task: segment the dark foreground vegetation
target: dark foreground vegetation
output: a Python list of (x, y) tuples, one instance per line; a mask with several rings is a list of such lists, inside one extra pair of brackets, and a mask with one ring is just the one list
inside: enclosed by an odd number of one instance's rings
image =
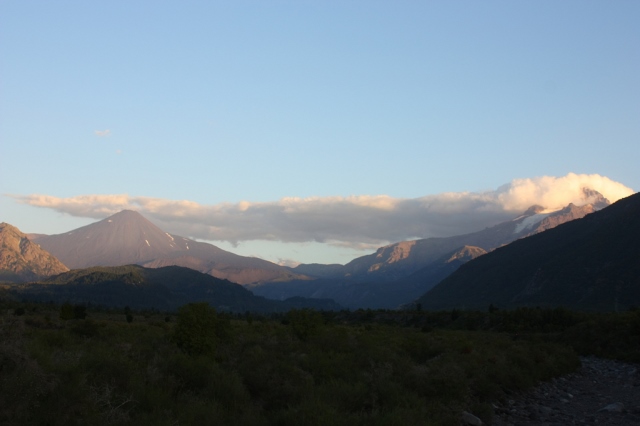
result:
[(418, 312), (367, 311), (320, 313), (303, 309), (270, 316), (218, 314), (206, 304), (184, 305), (177, 314), (124, 310), (110, 311), (88, 310), (81, 306), (36, 304), (0, 301), (0, 424), (58, 425), (87, 424), (177, 425), (214, 424), (253, 425), (458, 425), (462, 411), (470, 411), (490, 424), (492, 416), (491, 403), (506, 398), (509, 393), (533, 386), (537, 382), (573, 371), (579, 366), (578, 354), (590, 353), (640, 362), (640, 312), (590, 315), (560, 310), (535, 310), (479, 312)]

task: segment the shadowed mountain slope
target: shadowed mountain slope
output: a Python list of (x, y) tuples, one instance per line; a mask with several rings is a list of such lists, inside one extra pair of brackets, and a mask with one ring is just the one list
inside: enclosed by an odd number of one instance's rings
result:
[(492, 227), (473, 233), (445, 238), (432, 238), (396, 243), (378, 249), (376, 253), (355, 259), (346, 265), (301, 265), (291, 270), (316, 277), (316, 280), (259, 283), (251, 286), (253, 293), (270, 298), (279, 299), (295, 296), (332, 298), (342, 305), (351, 308), (381, 308), (394, 309), (410, 303), (434, 286), (464, 263), (489, 251), (518, 239), (537, 234), (563, 223), (577, 219), (609, 205), (608, 201), (595, 191), (583, 189), (585, 205), (579, 206), (571, 204), (562, 209), (550, 212), (539, 206), (533, 206), (520, 216)]
[(122, 307), (127, 306), (137, 309), (156, 309), (166, 311), (172, 311), (187, 303), (194, 302), (207, 302), (218, 310), (242, 313), (247, 311), (256, 312), (283, 312), (293, 308), (312, 307), (318, 309), (340, 309), (339, 305), (330, 300), (311, 300), (296, 298), (286, 301), (275, 301), (256, 296), (241, 286), (188, 268), (173, 266), (158, 268), (145, 268), (138, 265), (127, 265), (115, 267), (96, 267), (73, 270), (36, 283), (23, 284), (11, 289), (22, 299), (40, 301), (69, 302), (77, 304), (91, 304), (109, 307)]
[(95, 266), (117, 266), (129, 264), (138, 264), (154, 268), (174, 265), (188, 267), (213, 276), (244, 284), (256, 282), (306, 278), (283, 267), (261, 259), (241, 256), (223, 250), (213, 245), (166, 233), (137, 212), (125, 210), (100, 221), (59, 235), (33, 235), (34, 241), (57, 257), (70, 268), (83, 268)]
[(4, 222), (0, 224), (0, 281), (11, 282), (21, 282), (34, 280), (68, 271), (67, 267), (52, 255), (28, 239), (26, 234), (22, 233), (19, 229)]
[(485, 309), (491, 304), (497, 307), (510, 308), (521, 306), (538, 306), (545, 307), (562, 306), (574, 309), (595, 310), (624, 310), (640, 304), (640, 193), (618, 201), (605, 209), (495, 250), (464, 265), (417, 301), (423, 308), (436, 310), (457, 308), (476, 309)]
[(321, 265), (300, 265), (291, 271), (301, 272), (321, 278), (341, 278), (366, 282), (381, 281), (389, 282), (404, 278), (436, 261), (440, 258), (464, 246), (473, 246), (489, 251), (514, 241), (552, 228), (558, 225), (584, 216), (607, 206), (609, 202), (599, 192), (584, 188), (584, 205), (578, 206), (571, 204), (560, 210), (548, 212), (541, 206), (533, 206), (520, 216), (514, 219), (474, 233), (442, 238), (431, 238), (400, 242), (379, 248), (375, 253), (357, 258), (340, 268), (330, 265), (323, 269)]
[(332, 299), (341, 305), (353, 309), (365, 308), (382, 309), (395, 309), (414, 300), (434, 286), (464, 263), (487, 252), (480, 248), (466, 246), (458, 250), (451, 252), (422, 269), (409, 276), (395, 282), (363, 282), (335, 279), (323, 279), (302, 281), (279, 282), (248, 286), (254, 293), (272, 299), (283, 300), (289, 297), (296, 296), (311, 298), (325, 298)]

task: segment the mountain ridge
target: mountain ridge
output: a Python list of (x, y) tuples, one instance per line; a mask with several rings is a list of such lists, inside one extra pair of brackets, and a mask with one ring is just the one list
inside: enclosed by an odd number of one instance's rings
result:
[(15, 226), (2, 222), (0, 225), (0, 281), (17, 282), (22, 282), (41, 278), (65, 272), (69, 270), (69, 268), (48, 252), (33, 242)]
[(245, 284), (268, 280), (291, 279), (305, 279), (303, 275), (295, 273), (282, 266), (257, 258), (241, 256), (221, 249), (211, 244), (200, 242), (165, 232), (139, 213), (131, 210), (124, 210), (100, 221), (61, 234), (51, 235), (34, 235), (34, 241), (55, 256), (72, 269), (100, 266), (119, 266), (129, 264), (137, 264), (148, 267), (185, 266), (222, 279), (227, 279), (240, 284)]
[(394, 309), (411, 302), (428, 290), (468, 260), (486, 253), (483, 249), (469, 246), (465, 246), (446, 254), (428, 266), (400, 280), (393, 282), (363, 282), (334, 279), (323, 279), (301, 282), (286, 282), (270, 283), (263, 285), (248, 286), (254, 293), (272, 299), (283, 300), (289, 297), (297, 296), (309, 298), (326, 298), (334, 300), (339, 304), (351, 309), (369, 308), (376, 309)]
[[(589, 203), (579, 206), (570, 204), (561, 209), (549, 212), (539, 205), (530, 206), (523, 214), (513, 219), (473, 233), (443, 238), (432, 238), (396, 243), (379, 248), (375, 253), (358, 258), (341, 267), (334, 265), (324, 268), (320, 265), (301, 265), (296, 268), (316, 277), (315, 281), (302, 282), (262, 283), (249, 286), (254, 293), (270, 298), (281, 299), (293, 296), (316, 297), (328, 297), (349, 308), (375, 308), (394, 309), (411, 303), (467, 261), (522, 238), (537, 234), (561, 224), (592, 213), (609, 205), (609, 201), (596, 191), (584, 189), (584, 201)], [(455, 256), (459, 257), (450, 263), (447, 256)]]
[(127, 306), (137, 309), (157, 309), (163, 311), (173, 311), (186, 303), (199, 302), (207, 302), (218, 310), (238, 313), (253, 312), (283, 312), (293, 308), (341, 309), (333, 300), (310, 300), (298, 298), (282, 301), (269, 300), (253, 294), (242, 286), (192, 269), (178, 266), (170, 266), (159, 268), (146, 268), (139, 265), (124, 265), (112, 267), (99, 266), (68, 271), (40, 281), (11, 287), (10, 292), (25, 300), (42, 301), (53, 301), (59, 303), (90, 304), (114, 308)]
[[(403, 278), (439, 259), (443, 255), (466, 245), (480, 247), (487, 252), (511, 242), (552, 228), (562, 223), (582, 217), (610, 205), (609, 201), (596, 191), (583, 187), (583, 199), (585, 204), (579, 206), (571, 204), (552, 212), (545, 212), (544, 207), (535, 205), (530, 207), (521, 215), (511, 220), (471, 233), (447, 237), (435, 237), (399, 242), (380, 247), (374, 253), (356, 258), (340, 268), (331, 265), (331, 269), (323, 270), (317, 266), (313, 269), (320, 278), (343, 278), (361, 281), (392, 281)], [(304, 264), (290, 269), (312, 272)]]
[(640, 247), (637, 242), (640, 237), (640, 194), (636, 193), (592, 214), (514, 242), (465, 264), (416, 301), (425, 309), (485, 309), (491, 305), (500, 308), (512, 308), (522, 306), (563, 307), (588, 310), (619, 310), (626, 309), (640, 305)]

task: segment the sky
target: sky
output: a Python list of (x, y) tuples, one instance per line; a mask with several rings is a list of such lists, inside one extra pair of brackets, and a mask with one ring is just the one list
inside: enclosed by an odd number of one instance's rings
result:
[(533, 203), (550, 209), (581, 202), (581, 187), (592, 187), (614, 201), (640, 189), (640, 2), (634, 1), (346, 1), (22, 1), (0, 0), (0, 220), (32, 233), (61, 233), (92, 223), (124, 208), (137, 210), (168, 232), (210, 242), (226, 250), (282, 263), (345, 263), (390, 242), (475, 231), (518, 215)]

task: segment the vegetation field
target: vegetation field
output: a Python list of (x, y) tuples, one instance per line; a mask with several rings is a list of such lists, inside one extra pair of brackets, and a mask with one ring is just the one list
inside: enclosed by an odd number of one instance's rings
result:
[[(458, 425), (462, 411), (471, 412), (490, 424), (492, 415), (491, 403), (506, 398), (509, 393), (575, 370), (579, 365), (578, 353), (590, 350), (587, 342), (596, 343), (601, 355), (630, 357), (638, 349), (630, 346), (640, 341), (640, 313), (632, 312), (603, 318), (561, 311), (537, 311), (477, 313), (445, 312), (440, 313), (365, 311), (328, 313), (300, 310), (270, 317), (218, 314), (206, 304), (185, 305), (176, 313), (86, 310), (82, 307), (3, 302), (0, 318), (0, 424), (59, 425), (127, 425), (176, 425), (209, 424), (258, 425)], [(630, 343), (614, 343), (626, 333)]]

